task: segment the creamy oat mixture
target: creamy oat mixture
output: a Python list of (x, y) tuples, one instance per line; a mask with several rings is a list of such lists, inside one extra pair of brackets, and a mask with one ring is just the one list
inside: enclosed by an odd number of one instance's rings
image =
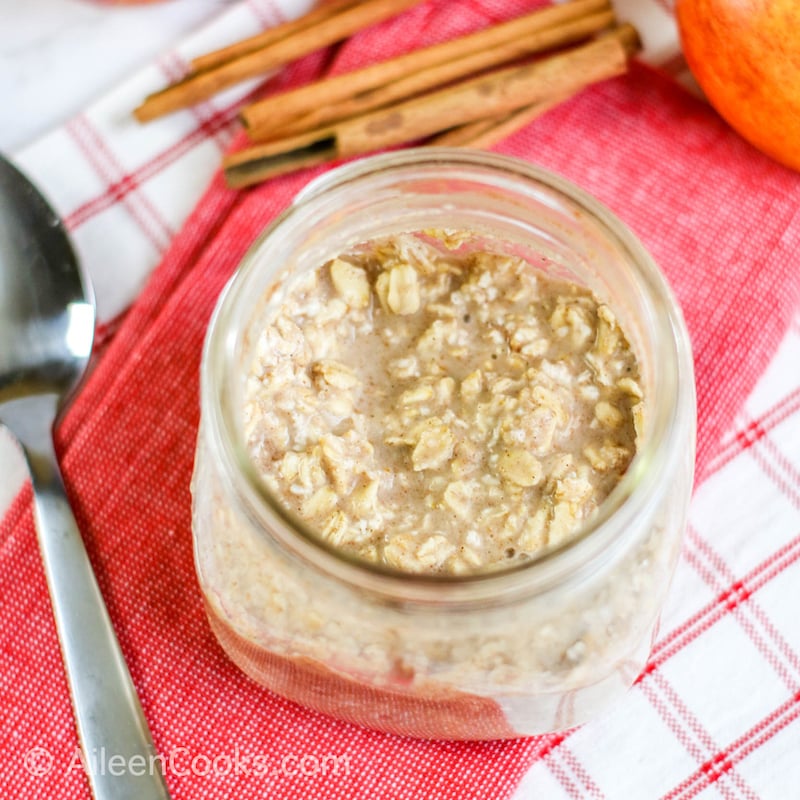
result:
[(611, 309), (579, 285), (551, 278), (521, 258), (472, 248), (456, 235), (435, 231), (371, 241), (309, 273), (293, 285), (261, 335), (246, 387), (245, 420), (249, 451), (272, 491), (333, 545), (371, 561), (412, 572), (463, 574), (504, 566), (565, 541), (597, 508), (625, 471), (633, 455), (642, 414), (642, 395), (636, 358)]

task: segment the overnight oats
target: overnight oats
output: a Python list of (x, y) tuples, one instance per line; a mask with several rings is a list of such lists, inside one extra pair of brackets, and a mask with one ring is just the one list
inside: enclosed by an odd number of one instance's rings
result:
[(293, 289), (261, 335), (247, 382), (243, 425), (250, 455), (271, 491), (334, 546), (366, 560), (409, 572), (459, 575), (484, 571), (527, 559), (547, 547), (562, 544), (599, 506), (628, 467), (635, 450), (636, 426), (644, 408), (636, 359), (611, 309), (577, 284), (553, 280), (522, 259), (470, 248), (455, 231), (432, 231), (369, 242), (307, 274)]
[(203, 368), (202, 416), (193, 486), (196, 563), (212, 627), (231, 658), (252, 678), (287, 698), (348, 721), (403, 735), (460, 739), (505, 738), (568, 727), (589, 718), (629, 687), (644, 664), (679, 547), (692, 480), (694, 404), (691, 364), (683, 323), (663, 279), (633, 237), (601, 207), (565, 182), (513, 160), (459, 151), (410, 152), (365, 160), (334, 173), (302, 196), (253, 249), (221, 301), (207, 339)]

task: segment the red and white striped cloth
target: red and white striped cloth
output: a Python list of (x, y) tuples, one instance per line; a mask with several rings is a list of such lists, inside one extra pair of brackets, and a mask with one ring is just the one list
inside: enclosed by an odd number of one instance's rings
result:
[[(645, 67), (590, 91), (554, 111), (505, 143), (501, 149), (562, 173), (605, 201), (639, 235), (669, 277), (684, 309), (695, 347), (700, 419), (697, 487), (684, 551), (649, 665), (625, 699), (599, 720), (572, 731), (510, 742), (460, 743), (409, 741), (342, 724), (292, 705), (251, 684), (224, 656), (207, 628), (193, 571), (188, 490), (197, 420), (197, 371), (205, 325), (221, 287), (258, 231), (316, 171), (283, 178), (246, 193), (229, 192), (214, 171), (221, 153), (232, 141), (232, 110), (252, 85), (143, 129), (130, 122), (129, 111), (147, 91), (180, 72), (183, 57), (276, 21), (296, 4), (255, 1), (238, 5), (207, 31), (65, 126), (19, 154), (18, 161), (46, 190), (68, 225), (97, 286), (104, 345), (93, 374), (59, 430), (60, 456), (85, 538), (176, 798), (623, 798), (790, 798), (800, 796), (800, 271), (800, 177), (771, 162), (741, 141), (707, 107)], [(0, 797), (88, 798), (87, 785), (74, 759), (77, 743), (25, 488), (0, 523)], [(282, 73), (272, 86), (308, 79), (323, 70), (338, 71), (519, 13), (532, 4), (517, 0), (432, 0), (332, 51), (306, 59)], [(270, 769), (253, 775), (254, 755)]]

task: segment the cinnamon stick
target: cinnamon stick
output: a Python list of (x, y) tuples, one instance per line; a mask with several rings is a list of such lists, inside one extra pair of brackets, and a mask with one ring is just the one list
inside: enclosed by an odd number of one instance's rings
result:
[[(314, 111), (281, 124), (270, 109), (256, 110), (254, 106), (244, 110), (241, 115), (247, 126), (249, 137), (255, 141), (287, 136), (370, 111), (476, 73), (525, 56), (585, 40), (588, 36), (609, 27), (614, 21), (614, 14), (610, 10), (578, 18), (560, 25), (518, 35), (523, 26), (513, 25), (507, 29), (515, 38), (490, 46), (482, 45), (480, 36), (473, 40), (480, 46), (463, 56), (413, 73), (401, 79), (332, 103), (327, 99), (325, 81), (317, 85), (319, 93)], [(254, 118), (262, 120), (261, 124), (252, 124)], [(280, 105), (281, 95), (275, 98)]]
[(521, 129), (545, 113), (573, 96), (573, 94), (548, 98), (497, 119), (480, 120), (457, 127), (431, 138), (426, 144), (430, 146), (455, 147), (489, 148)]
[(362, 0), (328, 0), (316, 8), (298, 18), (270, 28), (258, 34), (212, 52), (194, 58), (190, 61), (193, 72), (205, 71), (271, 45), (319, 23), (338, 13), (343, 9), (357, 4)]
[(560, 26), (591, 14), (610, 11), (609, 0), (573, 0), (569, 2), (541, 9), (524, 16), (466, 36), (416, 51), (357, 70), (276, 95), (250, 105), (242, 111), (241, 117), (246, 127), (254, 132), (272, 127), (277, 130), (293, 119), (317, 112), (321, 105), (331, 106), (407, 78), (415, 73), (455, 61), (468, 55), (506, 45), (510, 41), (523, 39), (548, 28)]
[(638, 35), (631, 25), (622, 26), (590, 43), (524, 66), (505, 68), (404, 103), (283, 140), (255, 146), (228, 156), (223, 162), (228, 183), (233, 187), (244, 186), (306, 166), (400, 144), (477, 120), (505, 115), (531, 105), (576, 92), (589, 84), (625, 73), (628, 56), (638, 48)]
[(322, 19), (318, 24), (299, 30), (293, 35), (276, 42), (261, 50), (256, 50), (220, 64), (215, 68), (189, 74), (185, 79), (149, 96), (134, 112), (137, 119), (144, 122), (199, 102), (228, 87), (249, 78), (260, 76), (275, 68), (309, 53), (341, 40), (362, 29), (396, 15), (418, 3), (422, 0), (362, 0), (332, 16)]

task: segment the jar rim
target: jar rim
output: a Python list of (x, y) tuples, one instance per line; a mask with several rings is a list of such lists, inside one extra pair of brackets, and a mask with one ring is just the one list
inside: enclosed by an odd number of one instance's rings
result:
[[(662, 273), (633, 232), (602, 203), (567, 179), (520, 159), (471, 149), (426, 147), (370, 156), (335, 168), (313, 179), (252, 244), (220, 296), (207, 330), (201, 367), (202, 409), (225, 465), (225, 475), (243, 478), (232, 485), (258, 529), (285, 525), (290, 535), (281, 537), (296, 558), (361, 589), (367, 589), (395, 600), (445, 602), (471, 601), (528, 591), (540, 591), (599, 567), (598, 561), (609, 556), (658, 486), (658, 476), (669, 475), (694, 441), (682, 442), (675, 432), (690, 422), (681, 418), (679, 396), (688, 397), (694, 414), (694, 379), (689, 339), (679, 307)], [(417, 574), (369, 562), (328, 544), (273, 494), (258, 474), (237, 431), (236, 404), (230, 399), (237, 342), (233, 324), (240, 321), (232, 312), (249, 274), (256, 269), (260, 249), (290, 221), (322, 199), (355, 184), (368, 182), (371, 177), (425, 166), (475, 168), (485, 177), (490, 173), (547, 191), (580, 208), (624, 254), (647, 290), (647, 300), (656, 312), (652, 316), (663, 329), (657, 339), (659, 375), (667, 387), (651, 401), (652, 428), (646, 442), (637, 450), (626, 472), (595, 513), (567, 541), (514, 565), (466, 575)]]

